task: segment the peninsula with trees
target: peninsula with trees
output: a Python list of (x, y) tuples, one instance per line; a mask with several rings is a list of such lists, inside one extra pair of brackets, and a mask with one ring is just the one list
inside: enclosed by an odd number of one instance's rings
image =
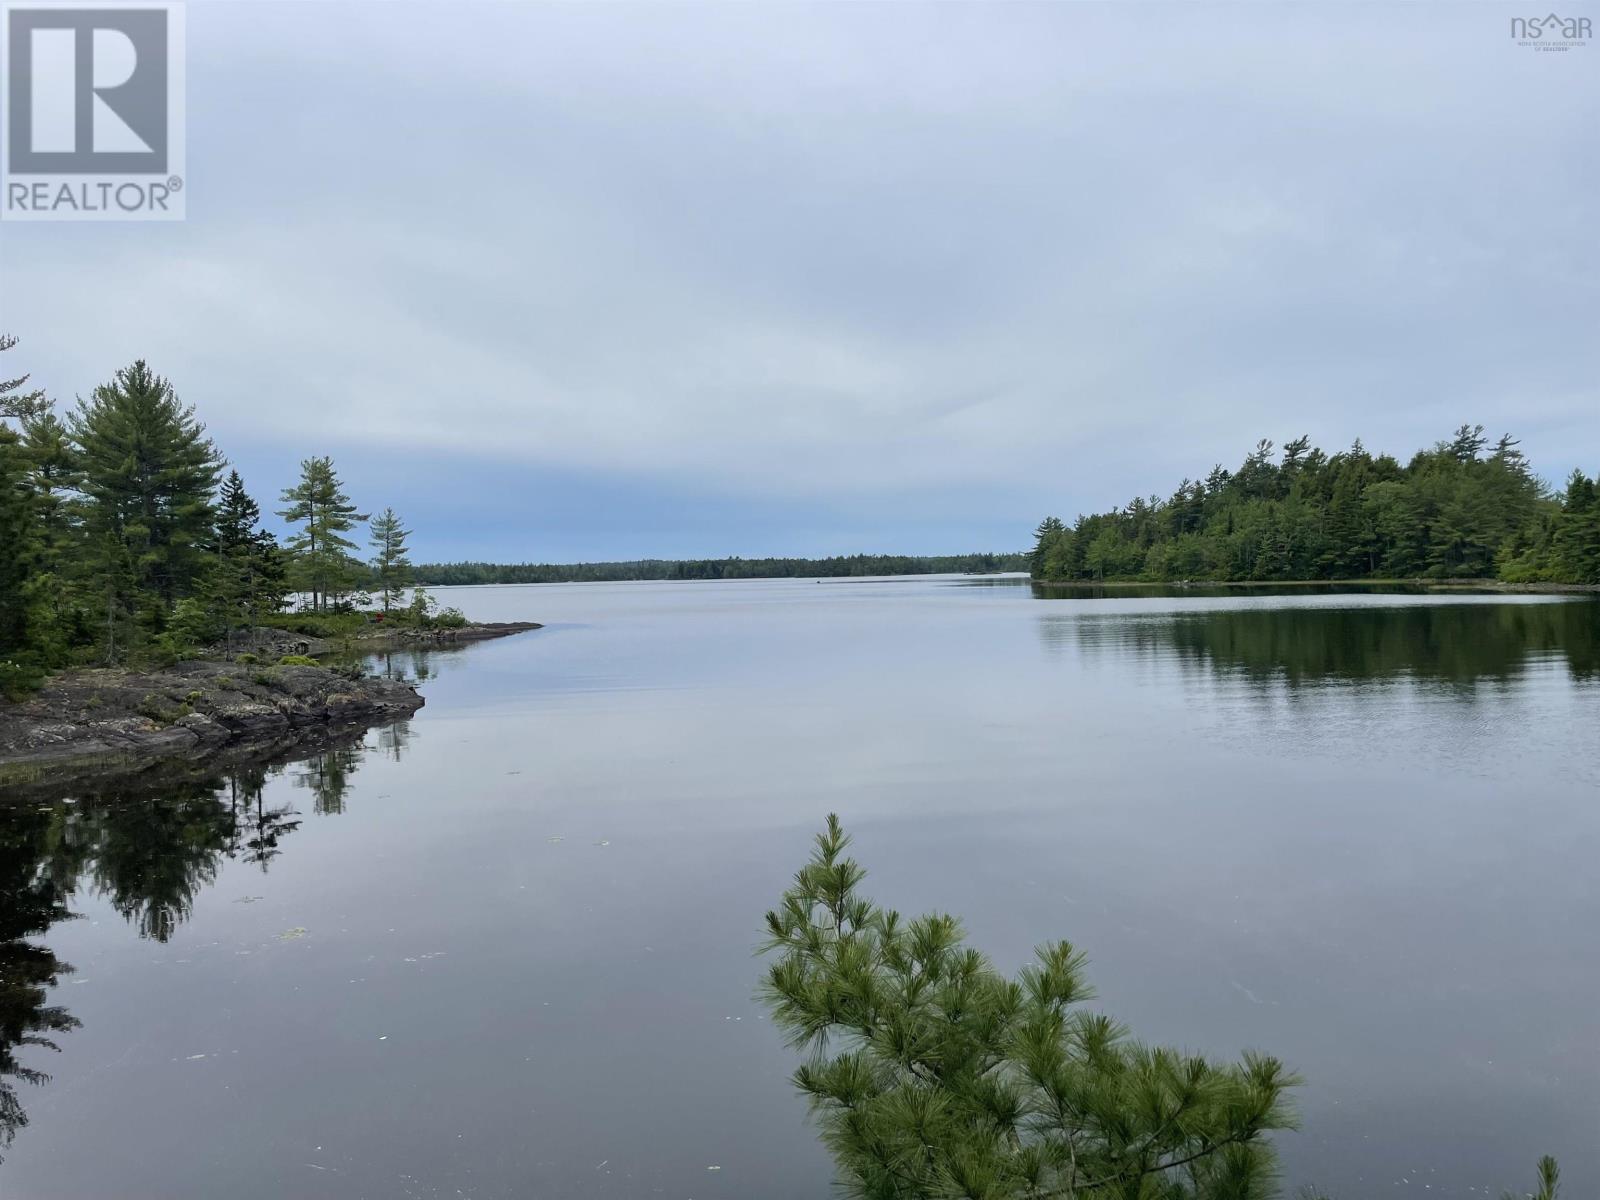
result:
[[(250, 744), (277, 753), (300, 741), (404, 716), (423, 704), (412, 686), (312, 657), (418, 642), (473, 640), (537, 628), (535, 624), (472, 625), (457, 611), (440, 608), (413, 580), (402, 519), (388, 508), (368, 524), (371, 557), (358, 559), (360, 528), (370, 520), (347, 495), (330, 457), (307, 457), (277, 511), (293, 532), (285, 545), (261, 526), (261, 508), (168, 381), (138, 360), (62, 415), (42, 392), (0, 368), (0, 785), (140, 770), (166, 760)], [(0, 335), (0, 355), (15, 348), (15, 338)], [(301, 612), (285, 612), (294, 596), (303, 597)]]

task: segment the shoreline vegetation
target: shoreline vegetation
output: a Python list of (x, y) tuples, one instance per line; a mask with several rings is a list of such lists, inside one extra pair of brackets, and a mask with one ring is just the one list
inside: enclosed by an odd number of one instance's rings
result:
[(788, 558), (652, 559), (561, 564), (541, 563), (502, 564), (481, 562), (418, 564), (412, 568), (415, 581), (426, 586), (458, 586), (584, 582), (678, 581), (793, 578), (846, 578), (899, 575), (954, 574), (988, 574), (1028, 571), (1029, 559), (1025, 552), (922, 556), (863, 554), (810, 558)]
[(1028, 583), (1038, 591), (1170, 592), (1175, 591), (1286, 591), (1298, 589), (1309, 591), (1378, 591), (1424, 593), (1475, 593), (1513, 595), (1560, 594), (1600, 594), (1600, 583), (1512, 582), (1490, 578), (1441, 579), (1433, 578), (1366, 578), (1360, 577), (1316, 579), (1251, 580), (1186, 579), (1178, 580), (1110, 579), (1043, 579), (1030, 577)]
[[(231, 652), (245, 631), (300, 621), (379, 623), (420, 636), (467, 627), (463, 614), (439, 607), (414, 581), (407, 546), (409, 532), (391, 507), (370, 518), (348, 496), (329, 456), (303, 458), (297, 482), (282, 492), (278, 514), (291, 530), (284, 545), (261, 525), (261, 508), (170, 382), (140, 360), (118, 371), (62, 416), (43, 391), (27, 389), (28, 376), (0, 369), (0, 694), (17, 700), (39, 688), (53, 672), (94, 667), (151, 671)], [(357, 558), (356, 529), (367, 522), (370, 559)], [(16, 348), (16, 339), (0, 333), (0, 356)], [(301, 612), (284, 613), (298, 596)]]
[[(409, 684), (367, 676), (357, 661), (330, 665), (316, 660), (421, 645), (455, 644), (523, 632), (537, 624), (474, 625), (415, 585), (407, 548), (408, 531), (391, 507), (370, 518), (348, 498), (330, 457), (308, 456), (277, 512), (292, 532), (284, 545), (261, 525), (261, 508), (171, 384), (140, 360), (118, 372), (62, 416), (26, 376), (0, 369), (0, 786), (8, 797), (18, 788), (140, 772), (178, 757), (199, 759), (266, 746), (276, 752), (408, 715), (424, 703)], [(355, 529), (368, 520), (370, 559), (357, 559)], [(0, 333), (0, 356), (16, 347), (16, 339)]]
[(1202, 479), (1184, 479), (1170, 497), (1139, 497), (1109, 512), (1080, 515), (1071, 526), (1052, 516), (1037, 526), (1029, 573), (1040, 582), (1251, 583), (1413, 581), (1593, 587), (1600, 584), (1600, 490), (1595, 479), (1575, 469), (1560, 490), (1540, 479), (1509, 433), (1491, 444), (1481, 425), (1461, 425), (1451, 437), (1415, 454), (1404, 464), (1390, 454), (1371, 454), (1358, 439), (1349, 449), (1329, 455), (1298, 436), (1276, 452), (1272, 441), (1261, 440), (1235, 471), (1218, 464)]

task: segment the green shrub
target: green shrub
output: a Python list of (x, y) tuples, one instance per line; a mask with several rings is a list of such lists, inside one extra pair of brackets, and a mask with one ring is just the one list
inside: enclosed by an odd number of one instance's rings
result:
[(352, 612), (332, 613), (293, 613), (268, 615), (261, 620), (262, 625), (292, 633), (331, 640), (346, 638), (365, 627), (368, 622), (367, 614)]
[(189, 705), (171, 705), (166, 698), (152, 693), (144, 696), (136, 707), (135, 712), (157, 724), (164, 726), (172, 724), (192, 711)]
[(0, 693), (11, 700), (18, 700), (42, 686), (45, 675), (44, 671), (33, 664), (6, 659), (0, 659)]

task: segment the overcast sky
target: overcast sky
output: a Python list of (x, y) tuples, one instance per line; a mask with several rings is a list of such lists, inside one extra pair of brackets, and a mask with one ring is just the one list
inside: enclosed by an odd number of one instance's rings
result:
[(1600, 42), (1559, 54), (1529, 52), (1507, 36), (1514, 5), (807, 4), (190, 3), (188, 18), (188, 222), (180, 224), (7, 224), (0, 232), (0, 325), (23, 338), (7, 360), (66, 402), (140, 355), (172, 379), (262, 500), (272, 500), (305, 454), (332, 453), (361, 505), (399, 509), (423, 558), (576, 559), (1022, 548), (1041, 516), (1107, 508), (1239, 459), (1259, 436), (1409, 452), (1469, 420), (1516, 433), (1547, 479), (1600, 465)]

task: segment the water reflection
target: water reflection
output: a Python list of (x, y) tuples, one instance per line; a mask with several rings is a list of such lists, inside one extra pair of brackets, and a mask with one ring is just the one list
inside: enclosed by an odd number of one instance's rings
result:
[[(417, 685), (437, 677), (438, 669), (434, 661), (435, 650), (431, 648), (421, 648), (358, 656), (358, 660), (370, 675)], [(460, 653), (460, 647), (448, 647), (443, 653)]]
[(1039, 629), (1046, 648), (1056, 652), (1071, 649), (1088, 656), (1110, 655), (1166, 660), (1256, 682), (1283, 681), (1292, 686), (1405, 678), (1464, 687), (1484, 681), (1510, 681), (1543, 662), (1562, 662), (1576, 681), (1600, 679), (1600, 603), (1582, 600), (1546, 603), (1444, 604), (1345, 607), (1315, 606), (1240, 607), (1120, 614), (1098, 611), (1073, 614), (1065, 604), (1041, 618)]
[[(351, 785), (351, 777), (359, 764), (364, 747), (328, 749), (318, 756), (304, 761), (294, 773), (294, 785), (312, 791), (314, 812), (319, 815), (341, 814), (345, 809), (345, 799)], [(396, 751), (392, 757), (398, 759), (400, 754)]]
[(66, 902), (81, 866), (64, 840), (61, 814), (46, 807), (0, 813), (0, 1151), (7, 1149), (28, 1118), (17, 1096), (16, 1083), (43, 1084), (50, 1075), (17, 1061), (18, 1048), (57, 1049), (51, 1036), (74, 1029), (79, 1024), (63, 1007), (46, 1004), (48, 991), (73, 967), (58, 960), (50, 950), (33, 940), (46, 934), (55, 923), (72, 918)]
[[(50, 989), (73, 970), (40, 942), (55, 924), (75, 918), (69, 903), (81, 892), (104, 897), (141, 937), (166, 943), (191, 915), (198, 895), (215, 882), (225, 860), (252, 863), (264, 873), (283, 851), (283, 841), (304, 824), (300, 812), (288, 805), (266, 805), (267, 782), (285, 772), (313, 793), (313, 811), (319, 815), (341, 814), (366, 742), (332, 745), (301, 762), (250, 764), (205, 780), (82, 793), (43, 803), (32, 801), (0, 807), (0, 1150), (5, 1150), (28, 1120), (15, 1085), (47, 1083), (48, 1073), (18, 1061), (18, 1051), (58, 1049), (53, 1037), (80, 1025), (64, 1007), (47, 1003)], [(411, 742), (406, 722), (377, 731), (376, 749), (398, 760)]]

